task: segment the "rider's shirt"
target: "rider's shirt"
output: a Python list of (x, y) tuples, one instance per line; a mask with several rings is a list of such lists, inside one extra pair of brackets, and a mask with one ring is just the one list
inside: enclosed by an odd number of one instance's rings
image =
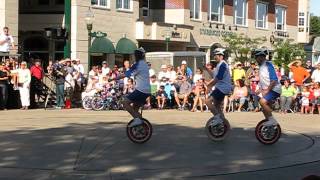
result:
[(223, 60), (222, 59), (217, 65), (213, 73), (213, 77), (218, 79), (217, 83), (215, 84), (215, 88), (216, 88), (222, 92), (222, 93), (226, 94), (230, 94), (232, 90), (231, 79), (229, 68), (227, 63)]
[(264, 61), (260, 66), (259, 71), (259, 87), (264, 90), (268, 88), (270, 84), (271, 81), (276, 81), (277, 83), (272, 90), (277, 93), (281, 94), (281, 85), (276, 74), (274, 67), (272, 63), (268, 61)]
[(126, 72), (126, 76), (129, 77), (132, 75), (133, 75), (136, 83), (135, 89), (141, 92), (146, 94), (150, 94), (151, 93), (151, 89), (149, 77), (149, 67), (145, 61), (143, 60), (141, 60), (132, 65), (132, 67), (127, 71)]

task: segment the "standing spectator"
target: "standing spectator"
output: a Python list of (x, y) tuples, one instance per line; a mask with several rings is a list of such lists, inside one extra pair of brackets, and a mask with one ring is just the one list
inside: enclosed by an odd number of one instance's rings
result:
[(156, 70), (152, 69), (152, 64), (149, 62), (147, 62), (149, 69), (149, 74), (151, 78), (154, 74), (155, 76), (155, 71)]
[(74, 61), (74, 65), (73, 65), (75, 72), (74, 71), (75, 87), (75, 94), (77, 98), (78, 96), (78, 100), (80, 100), (80, 98), (84, 82), (85, 78), (84, 77), (84, 68), (82, 64), (80, 63), (80, 59), (75, 59)]
[(183, 73), (183, 76), (184, 74), (189, 82), (192, 81), (193, 71), (192, 73), (191, 67), (190, 69), (187, 65), (187, 63), (184, 59), (181, 64), (181, 69)]
[(147, 99), (146, 107), (147, 109), (151, 109), (151, 100), (156, 98), (156, 93), (159, 88), (160, 85), (155, 75), (152, 75), (150, 78), (150, 84), (151, 92), (150, 90), (151, 96), (150, 95)]
[(314, 99), (312, 99), (312, 105), (311, 114), (313, 114), (316, 107), (317, 107), (319, 116), (320, 114), (320, 88), (319, 83), (315, 83), (314, 85), (313, 94)]
[(47, 73), (50, 75), (52, 75), (53, 71), (53, 61), (50, 60), (46, 69), (47, 69)]
[(30, 71), (27, 67), (27, 64), (24, 60), (21, 64), (21, 66), (18, 70), (17, 68), (18, 84), (20, 94), (20, 98), (22, 107), (21, 109), (23, 110), (27, 110), (30, 105), (30, 89), (31, 75)]
[(31, 75), (31, 79), (30, 96), (30, 104), (32, 108), (36, 108), (37, 106), (35, 100), (35, 96), (36, 94), (39, 102), (39, 100), (40, 95), (42, 95), (41, 89), (42, 87), (42, 80), (44, 76), (44, 71), (42, 67), (41, 66), (40, 59), (36, 59), (38, 60), (35, 60), (35, 64), (30, 68)]
[(281, 79), (281, 72), (278, 66), (274, 66), (277, 78), (280, 79)]
[(6, 109), (8, 97), (8, 86), (7, 88), (8, 80), (8, 73), (4, 68), (4, 64), (2, 63), (0, 63), (0, 94), (1, 92), (0, 101), (0, 110), (2, 110)]
[(316, 68), (313, 72), (311, 77), (312, 81), (312, 82), (316, 83), (320, 83), (320, 61), (316, 66)]
[[(189, 95), (190, 95), (192, 88), (191, 84), (187, 81), (187, 77), (186, 76), (182, 76), (182, 81), (179, 86), (179, 87), (178, 91), (177, 88), (175, 94), (175, 99), (178, 106), (178, 110), (184, 110), (186, 103), (187, 105)], [(181, 99), (182, 101), (182, 106), (181, 103)]]
[(309, 78), (310, 74), (309, 73), (306, 69), (301, 66), (302, 64), (301, 60), (300, 59), (302, 58), (296, 57), (296, 60), (292, 62), (288, 65), (290, 69), (291, 70), (293, 75), (293, 79), (295, 80), (296, 84), (297, 85), (301, 87), (305, 81)]
[(243, 68), (241, 63), (239, 62), (238, 61), (235, 65), (235, 69), (233, 71), (233, 80), (235, 84), (237, 80), (240, 79), (244, 79), (246, 74), (244, 69)]
[(170, 80), (170, 72), (168, 72), (167, 65), (161, 65), (161, 70), (158, 75), (158, 79), (161, 80), (164, 78), (169, 78)]
[(246, 72), (245, 77), (245, 85), (250, 86), (250, 80), (253, 76), (254, 77), (256, 65), (255, 61), (251, 61), (250, 66)]
[[(123, 62), (123, 66), (125, 71), (124, 72), (130, 69), (130, 61), (128, 60), (126, 60)], [(117, 67), (116, 64), (115, 66)]]
[(193, 78), (193, 83), (197, 83), (199, 79), (200, 81), (203, 77), (204, 79), (203, 70), (199, 68), (197, 68), (196, 72)]
[(63, 60), (59, 62), (57, 62), (54, 66), (54, 73), (56, 84), (56, 109), (60, 109), (64, 108), (65, 105), (64, 100), (64, 91), (65, 81), (65, 77), (67, 73), (67, 72), (66, 68), (62, 65), (64, 62), (64, 60)]
[(127, 83), (124, 87), (123, 94), (128, 94), (132, 93), (135, 89), (134, 82), (132, 78), (129, 78), (127, 81)]
[(108, 65), (107, 61), (103, 61), (102, 64), (102, 73), (105, 77), (108, 73), (109, 75), (110, 69)]
[(291, 109), (291, 107), (292, 103), (295, 98), (296, 93), (296, 89), (292, 86), (290, 85), (290, 81), (288, 80), (284, 80), (284, 86), (283, 84), (280, 98), (280, 102), (281, 112), (283, 113), (287, 113), (287, 111)]
[[(15, 48), (14, 43), (13, 37), (10, 35), (9, 34), (9, 29), (8, 27), (4, 27), (3, 30), (3, 34), (0, 35), (0, 52), (7, 54), (9, 54), (10, 46), (11, 46), (13, 50)], [(1, 61), (1, 57), (0, 59)]]
[(286, 64), (282, 63), (281, 66), (280, 70), (281, 76), (285, 76), (286, 75), (285, 70), (286, 72), (285, 65)]
[(302, 114), (307, 113), (309, 113), (309, 107), (310, 103), (309, 99), (310, 93), (308, 89), (308, 87), (304, 86), (301, 93), (302, 97), (301, 102), (301, 112)]
[[(312, 75), (314, 70), (316, 69), (312, 66), (312, 62), (309, 60), (307, 60), (306, 63), (305, 69), (307, 70), (310, 75)], [(307, 83), (311, 83), (312, 81), (311, 76), (304, 82)]]

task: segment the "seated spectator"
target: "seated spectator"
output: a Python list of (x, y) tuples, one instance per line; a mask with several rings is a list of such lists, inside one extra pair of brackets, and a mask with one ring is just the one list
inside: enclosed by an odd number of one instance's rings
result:
[[(182, 76), (181, 78), (183, 78), (178, 80), (182, 81), (178, 83), (178, 88), (180, 89), (176, 89), (175, 94), (175, 99), (178, 106), (178, 110), (182, 110), (184, 109), (186, 104), (187, 104), (188, 98), (189, 94), (190, 95), (192, 88), (191, 84), (188, 82), (186, 76)], [(182, 99), (182, 103), (181, 105), (181, 101)]]
[(109, 75), (110, 69), (108, 65), (107, 61), (103, 61), (102, 64), (101, 71), (102, 69), (102, 73), (105, 77), (108, 73)]
[(168, 65), (168, 67), (167, 65), (168, 71), (170, 75), (169, 79), (170, 81), (170, 83), (175, 83), (176, 77), (177, 79), (176, 70), (175, 72), (172, 65)]
[(291, 87), (290, 82), (289, 80), (285, 80), (284, 83), (283, 87), (282, 85), (282, 90), (280, 98), (280, 102), (281, 112), (283, 113), (287, 113), (287, 111), (291, 109), (291, 107), (292, 103), (295, 98), (296, 93), (296, 89), (292, 86)]
[(161, 70), (158, 75), (158, 79), (160, 80), (164, 78), (169, 78), (170, 80), (170, 73), (167, 68), (167, 65), (161, 65)]
[(309, 90), (307, 86), (304, 86), (301, 93), (302, 96), (301, 101), (301, 112), (302, 114), (307, 113), (309, 113), (309, 107), (310, 103), (309, 98), (310, 94)]
[(199, 107), (200, 105), (200, 111), (203, 112), (203, 108), (205, 104), (205, 100), (207, 99), (208, 93), (207, 88), (205, 84), (204, 79), (201, 79), (196, 82), (196, 85), (193, 93), (195, 94), (194, 100), (193, 107), (191, 111), (194, 112), (196, 111), (198, 105)]
[(292, 72), (292, 77), (295, 81), (297, 86), (301, 87), (305, 81), (309, 78), (310, 74), (307, 70), (303, 67), (302, 66), (301, 58), (299, 57), (295, 57), (296, 60), (288, 64), (289, 67)]
[(315, 83), (314, 85), (313, 94), (313, 98), (311, 102), (312, 104), (311, 114), (313, 114), (316, 107), (317, 107), (319, 116), (320, 114), (320, 88), (319, 83)]
[(193, 78), (193, 82), (195, 83), (199, 81), (198, 80), (202, 79), (203, 77), (204, 79), (203, 70), (199, 68), (197, 68), (196, 72)]
[(163, 85), (161, 85), (156, 94), (156, 98), (158, 103), (158, 109), (160, 110), (164, 108), (164, 105), (168, 97), (168, 95), (165, 90), (165, 86)]
[(244, 81), (242, 79), (238, 79), (237, 81), (236, 79), (234, 91), (232, 96), (231, 97), (230, 101), (233, 102), (239, 102), (238, 111), (239, 112), (240, 112), (243, 106), (248, 99), (248, 90), (246, 86), (244, 85)]
[(124, 87), (123, 94), (128, 94), (132, 93), (135, 89), (134, 83), (132, 78), (129, 78), (127, 81), (127, 83)]
[(158, 90), (160, 85), (155, 75), (152, 75), (150, 78), (151, 94), (152, 95), (148, 97), (146, 101), (147, 103), (146, 102), (146, 107), (147, 109), (151, 109), (151, 99), (156, 97), (157, 90)]
[(154, 74), (155, 76), (155, 70), (151, 68), (153, 67), (150, 67), (153, 65), (149, 62), (147, 62), (149, 69), (149, 75), (151, 78)]
[(82, 100), (86, 97), (91, 97), (93, 96), (98, 92), (102, 90), (102, 88), (99, 83), (99, 78), (96, 76), (92, 78), (88, 84), (84, 92), (83, 91), (81, 95), (82, 99)]

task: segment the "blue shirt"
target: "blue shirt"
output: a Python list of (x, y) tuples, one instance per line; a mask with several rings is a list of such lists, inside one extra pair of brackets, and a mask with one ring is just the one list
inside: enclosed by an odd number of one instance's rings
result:
[(218, 80), (216, 84), (215, 83), (215, 88), (216, 88), (222, 92), (222, 93), (226, 94), (230, 94), (232, 90), (231, 78), (228, 64), (223, 60), (217, 64), (217, 65), (213, 73), (213, 78), (217, 79)]
[(151, 93), (151, 89), (149, 77), (149, 67), (145, 61), (143, 60), (139, 60), (139, 61), (134, 64), (133, 64), (131, 68), (125, 72), (126, 77), (129, 77), (134, 76), (134, 79), (136, 83), (135, 89), (139, 91), (146, 94), (150, 94)]

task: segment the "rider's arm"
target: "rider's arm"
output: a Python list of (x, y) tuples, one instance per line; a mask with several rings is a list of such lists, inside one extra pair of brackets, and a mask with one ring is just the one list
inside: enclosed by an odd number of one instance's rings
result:
[(265, 90), (268, 92), (272, 90), (277, 84), (278, 83), (278, 79), (274, 68), (272, 64), (271, 63), (267, 63), (268, 71), (269, 73), (270, 83), (267, 89)]

